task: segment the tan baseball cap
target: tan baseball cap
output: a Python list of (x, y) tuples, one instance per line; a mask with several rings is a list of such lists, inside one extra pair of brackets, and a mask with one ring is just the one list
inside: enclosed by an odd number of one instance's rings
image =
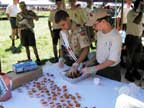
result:
[(97, 8), (99, 9), (95, 9), (97, 10), (91, 13), (90, 14), (88, 19), (89, 19), (86, 24), (88, 26), (93, 26), (96, 22), (97, 20), (104, 17), (109, 16), (106, 10), (102, 8)]

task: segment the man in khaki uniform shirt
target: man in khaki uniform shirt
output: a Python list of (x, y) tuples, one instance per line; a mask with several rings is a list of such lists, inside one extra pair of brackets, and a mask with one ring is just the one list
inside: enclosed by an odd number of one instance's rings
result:
[(67, 11), (69, 15), (71, 20), (75, 21), (77, 24), (84, 25), (86, 22), (86, 16), (84, 12), (84, 9), (80, 8), (77, 8), (76, 5), (76, 0), (69, 0), (70, 4), (70, 9), (67, 9)]
[(128, 80), (132, 82), (136, 80), (140, 80), (141, 78), (141, 74), (139, 72), (139, 68), (140, 62), (142, 58), (141, 57), (142, 49), (141, 38), (143, 31), (142, 25), (142, 21), (144, 5), (144, 1), (142, 0), (136, 0), (134, 3), (134, 8), (130, 11), (129, 12), (127, 16), (127, 29), (126, 33), (127, 33), (125, 41), (126, 51), (126, 67), (127, 71), (125, 77)]
[(57, 8), (51, 11), (50, 14), (48, 21), (48, 25), (51, 33), (53, 46), (53, 51), (55, 58), (56, 62), (58, 59), (58, 55), (57, 46), (59, 38), (59, 33), (61, 29), (60, 29), (59, 25), (55, 23), (54, 16), (55, 18), (55, 13), (60, 10), (63, 9), (62, 6), (62, 0), (56, 0), (56, 2)]
[[(67, 12), (61, 10), (56, 13), (55, 18), (56, 23), (58, 23), (60, 25), (61, 29), (62, 29), (60, 39), (61, 37), (61, 41), (60, 46), (61, 44), (62, 48), (61, 50), (66, 49), (65, 53), (63, 50), (61, 53), (61, 57), (65, 57), (67, 55), (69, 56), (64, 60), (68, 61), (71, 60), (73, 64), (72, 65), (72, 69), (71, 67), (70, 72), (76, 72), (80, 63), (82, 63), (86, 58), (88, 54), (89, 50), (89, 40), (86, 34), (86, 30), (82, 27), (74, 22), (75, 21), (70, 20), (69, 16)], [(74, 60), (74, 59), (69, 52), (69, 50), (72, 50), (73, 54), (76, 56), (77, 60)], [(64, 40), (62, 32), (64, 32), (66, 34), (67, 42)], [(66, 47), (66, 44), (68, 41), (69, 47)], [(61, 66), (62, 63), (63, 62), (59, 62)]]
[(38, 21), (39, 18), (38, 17), (33, 11), (27, 9), (27, 4), (26, 6), (25, 2), (20, 2), (19, 5), (21, 10), (22, 11), (18, 13), (16, 19), (17, 23), (16, 21), (18, 27), (20, 31), (21, 39), (21, 44), (25, 47), (28, 60), (31, 60), (30, 50), (30, 46), (32, 46), (34, 53), (36, 57), (36, 61), (39, 66), (41, 63), (38, 52), (36, 44), (35, 34), (33, 28), (34, 30), (34, 20)]

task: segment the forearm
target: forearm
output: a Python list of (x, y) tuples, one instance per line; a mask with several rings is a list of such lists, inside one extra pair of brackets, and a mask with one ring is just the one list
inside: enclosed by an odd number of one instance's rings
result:
[(105, 62), (98, 65), (96, 65), (96, 69), (99, 70), (101, 70), (106, 68), (114, 64), (115, 62), (111, 60), (109, 60), (105, 61)]
[(93, 56), (95, 57), (92, 57), (88, 62), (87, 60), (86, 66), (90, 66), (96, 63), (96, 55)]
[(88, 54), (89, 50), (89, 48), (87, 47), (85, 48), (83, 48), (83, 50), (78, 59), (77, 62), (79, 64), (84, 61), (84, 60)]

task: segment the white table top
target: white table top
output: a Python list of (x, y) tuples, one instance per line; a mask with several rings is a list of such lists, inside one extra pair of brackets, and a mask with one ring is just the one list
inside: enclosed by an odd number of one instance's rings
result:
[[(60, 86), (65, 85), (63, 84), (67, 85), (68, 90), (73, 94), (76, 92), (79, 92), (82, 97), (81, 101), (80, 102), (82, 106), (80, 107), (82, 108), (86, 107), (91, 108), (95, 107), (98, 108), (114, 108), (115, 106), (115, 102), (118, 95), (118, 91), (117, 89), (123, 85), (125, 84), (123, 83), (111, 80), (98, 76), (101, 80), (101, 84), (100, 85), (96, 85), (93, 80), (93, 78), (89, 78), (82, 81), (78, 83), (74, 84), (72, 84), (64, 80), (63, 79), (60, 75), (59, 72), (61, 72), (68, 69), (68, 68), (66, 65), (64, 69), (62, 69), (58, 68), (57, 64), (45, 64), (47, 65), (43, 66), (43, 73), (48, 73), (46, 72), (52, 73), (55, 75), (55, 79), (56, 83)], [(25, 90), (24, 89), (23, 93), (19, 93), (17, 89), (11, 92), (13, 97), (9, 100), (5, 102), (2, 103), (2, 105), (6, 108), (46, 108), (42, 106), (37, 98), (31, 98), (27, 95), (27, 91)], [(144, 96), (143, 94), (143, 96), (141, 95), (143, 98)], [(142, 93), (144, 94), (144, 92)]]

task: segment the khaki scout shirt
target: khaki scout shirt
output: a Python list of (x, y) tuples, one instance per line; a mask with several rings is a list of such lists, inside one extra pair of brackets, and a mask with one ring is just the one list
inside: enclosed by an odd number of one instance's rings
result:
[(55, 29), (60, 29), (59, 25), (55, 23), (55, 15), (57, 11), (60, 11), (57, 9), (55, 9), (50, 12), (49, 21), (52, 22), (52, 28)]
[(86, 23), (86, 21), (87, 17), (84, 11), (85, 10), (80, 8), (77, 8), (73, 9), (68, 9), (67, 11), (70, 17), (70, 19), (74, 21), (78, 24), (82, 25)]
[[(86, 33), (86, 32), (85, 28), (81, 27), (80, 26), (80, 25), (75, 24), (77, 23), (72, 22), (72, 25), (71, 30), (66, 31), (68, 38), (68, 40), (69, 44), (73, 51), (75, 55), (75, 56), (79, 57), (81, 53), (83, 48), (88, 47), (90, 45), (88, 37)], [(60, 47), (64, 44), (63, 41), (62, 36), (60, 36)]]
[(142, 36), (143, 29), (142, 24), (142, 19), (140, 23), (141, 24), (137, 24), (133, 22), (137, 15), (137, 13), (133, 10), (131, 10), (128, 14), (127, 19), (128, 23), (127, 21), (127, 29), (126, 33), (129, 34), (140, 37), (141, 36)]
[(34, 24), (33, 19), (37, 17), (39, 17), (35, 14), (36, 13), (30, 10), (25, 11), (27, 12), (22, 12), (18, 13), (16, 18), (18, 27), (22, 29), (28, 29), (28, 27), (24, 24), (20, 24), (21, 21), (25, 19), (29, 22), (27, 23), (32, 27), (30, 28), (34, 28)]

